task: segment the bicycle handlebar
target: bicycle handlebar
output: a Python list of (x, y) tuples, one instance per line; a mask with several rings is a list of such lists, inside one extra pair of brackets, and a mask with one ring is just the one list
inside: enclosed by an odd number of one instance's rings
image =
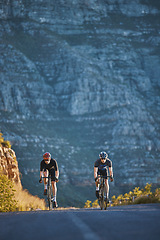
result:
[(40, 177), (43, 178), (51, 178), (51, 176), (47, 176), (49, 177)]
[[(41, 179), (39, 180), (41, 180), (45, 178), (47, 179), (51, 179), (52, 182), (52, 178), (50, 174), (48, 177), (41, 177)], [(58, 184), (59, 180), (59, 179), (55, 177), (55, 178), (54, 182), (55, 180)]]
[(106, 176), (100, 175), (98, 176), (96, 177), (99, 178), (101, 177), (102, 178), (108, 178), (113, 176)]

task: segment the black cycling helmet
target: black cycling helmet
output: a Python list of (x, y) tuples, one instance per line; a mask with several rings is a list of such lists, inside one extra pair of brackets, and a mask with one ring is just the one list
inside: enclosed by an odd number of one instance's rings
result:
[(105, 159), (109, 156), (108, 155), (106, 152), (102, 151), (99, 155), (100, 158)]

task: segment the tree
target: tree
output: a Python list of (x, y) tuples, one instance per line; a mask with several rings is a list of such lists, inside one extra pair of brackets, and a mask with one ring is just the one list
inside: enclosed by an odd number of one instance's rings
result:
[(4, 212), (15, 211), (17, 207), (17, 202), (14, 197), (14, 191), (12, 182), (6, 177), (8, 176), (2, 175), (0, 177), (0, 212)]

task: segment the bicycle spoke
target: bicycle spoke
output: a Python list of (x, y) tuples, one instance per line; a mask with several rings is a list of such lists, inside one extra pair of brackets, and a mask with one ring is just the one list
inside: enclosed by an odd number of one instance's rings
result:
[(105, 187), (104, 178), (102, 178), (104, 177), (100, 178), (100, 182), (99, 195), (99, 204), (102, 211), (103, 209), (106, 210), (107, 208), (107, 192), (105, 191)]
[(47, 178), (48, 179), (47, 190), (47, 198), (49, 209), (50, 210), (54, 209), (53, 208), (53, 200), (52, 195), (53, 197), (52, 187), (51, 180), (51, 176), (49, 175), (48, 177), (44, 177), (42, 178)]

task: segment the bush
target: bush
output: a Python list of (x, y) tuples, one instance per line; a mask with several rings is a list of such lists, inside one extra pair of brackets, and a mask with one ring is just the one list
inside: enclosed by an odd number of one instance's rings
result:
[(156, 197), (152, 196), (144, 196), (137, 198), (134, 202), (134, 204), (142, 204), (153, 203), (157, 203), (158, 201), (158, 199)]
[(39, 197), (31, 195), (27, 190), (23, 190), (22, 188), (15, 184), (15, 186), (5, 175), (1, 175), (0, 178), (0, 212), (4, 212), (21, 211), (30, 211), (39, 209), (42, 210), (46, 210), (47, 208), (44, 199), (40, 199)]
[(160, 201), (160, 189), (156, 189), (154, 194), (153, 192), (152, 194), (151, 190), (152, 184), (147, 183), (143, 190), (138, 187), (135, 187), (133, 190), (128, 193), (125, 193), (123, 197), (123, 195), (119, 195), (116, 199), (115, 194), (112, 198), (112, 206), (123, 205), (135, 204), (146, 203), (159, 203)]
[(13, 188), (13, 186), (12, 182), (6, 177), (8, 176), (3, 175), (1, 176), (0, 177), (0, 212), (3, 212), (16, 211), (17, 207), (17, 201), (15, 199), (14, 192), (16, 191)]
[(3, 135), (0, 131), (0, 143), (4, 142), (4, 138), (2, 137)]
[(157, 188), (155, 191), (154, 195), (159, 201), (160, 203), (160, 188)]
[(2, 138), (3, 135), (0, 131), (0, 144), (4, 147), (11, 148), (11, 145), (9, 141), (5, 141), (3, 137)]
[(11, 148), (11, 145), (9, 141), (4, 141), (1, 143), (3, 147), (10, 148)]
[[(123, 196), (122, 194), (117, 197), (117, 199), (115, 195), (112, 196), (111, 206), (126, 205), (134, 204), (138, 204), (155, 203), (160, 203), (160, 188), (157, 188), (153, 194), (151, 191), (152, 184), (147, 183), (143, 190), (138, 187), (135, 187), (133, 190), (128, 193), (125, 193)], [(99, 207), (98, 200), (95, 200), (93, 203), (91, 201), (87, 200), (84, 207), (86, 208), (90, 208), (92, 203), (92, 207), (96, 208)], [(109, 207), (109, 204), (108, 205)]]
[(84, 206), (84, 208), (90, 208), (91, 207), (90, 203), (91, 205), (91, 201), (89, 200), (87, 200)]
[(99, 206), (98, 199), (96, 200), (92, 203), (92, 207), (94, 208), (98, 208)]

